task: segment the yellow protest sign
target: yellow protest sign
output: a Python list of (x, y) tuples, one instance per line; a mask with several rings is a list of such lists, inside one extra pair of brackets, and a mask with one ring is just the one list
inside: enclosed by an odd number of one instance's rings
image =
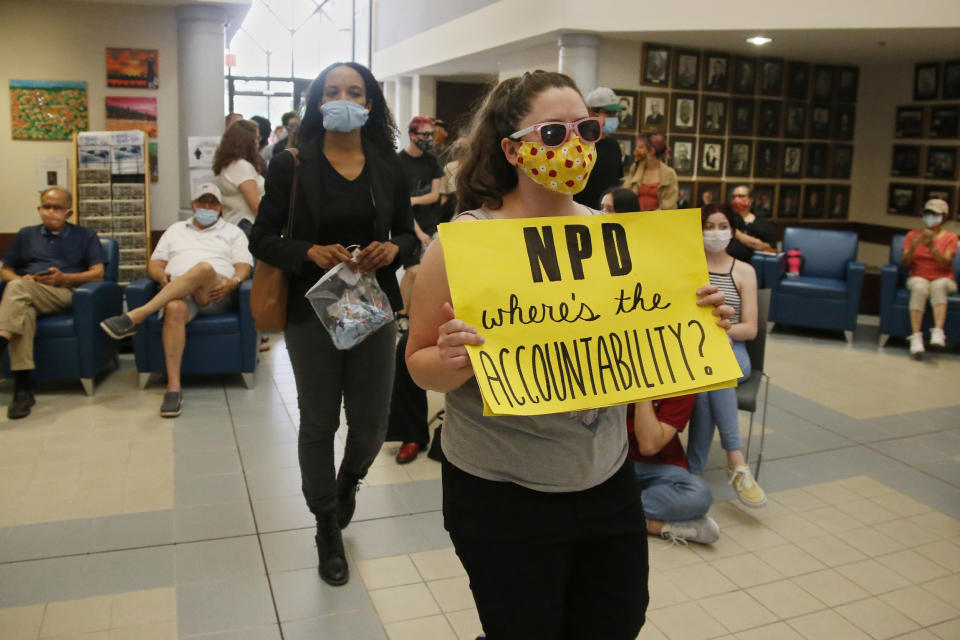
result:
[(489, 414), (535, 415), (613, 405), (730, 386), (742, 375), (724, 330), (716, 326), (712, 308), (697, 307), (695, 289), (709, 282), (702, 240), (699, 210), (503, 220), (483, 220), (441, 224), (439, 232), (456, 317), (476, 328), (486, 343), (467, 350)]

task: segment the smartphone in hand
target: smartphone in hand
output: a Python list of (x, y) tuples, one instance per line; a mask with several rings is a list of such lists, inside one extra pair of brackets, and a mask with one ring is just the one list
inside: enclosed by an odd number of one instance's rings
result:
[(35, 276), (47, 276), (52, 275), (52, 271), (49, 269), (33, 274)]

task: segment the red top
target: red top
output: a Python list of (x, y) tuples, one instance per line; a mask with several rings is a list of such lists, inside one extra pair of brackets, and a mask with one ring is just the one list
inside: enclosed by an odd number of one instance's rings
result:
[[(920, 245), (915, 248), (910, 269), (910, 276), (921, 277), (931, 281), (941, 278), (948, 278), (955, 280), (952, 263), (945, 266), (939, 266), (928, 246)], [(933, 244), (941, 255), (955, 254), (958, 246), (958, 235), (942, 229), (939, 234), (933, 238)], [(911, 230), (906, 236), (904, 243), (904, 252), (922, 235), (922, 230)]]
[(642, 183), (639, 188), (639, 193), (638, 200), (640, 211), (650, 211), (659, 209), (659, 200), (657, 194), (659, 183)]
[(672, 464), (685, 468), (687, 467), (684, 448), (679, 439), (679, 433), (684, 430), (690, 418), (695, 402), (696, 394), (692, 394), (652, 401), (653, 409), (658, 420), (677, 429), (677, 434), (656, 454), (652, 456), (642, 456), (634, 434), (634, 405), (630, 404), (627, 409), (628, 453), (629, 458), (638, 462), (652, 464)]

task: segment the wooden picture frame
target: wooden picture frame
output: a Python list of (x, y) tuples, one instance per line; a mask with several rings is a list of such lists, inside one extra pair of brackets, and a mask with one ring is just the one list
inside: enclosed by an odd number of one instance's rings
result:
[(708, 91), (726, 93), (729, 91), (729, 87), (730, 71), (729, 67), (730, 57), (728, 54), (715, 52), (705, 52), (703, 55), (703, 67), (702, 71), (703, 81), (703, 91)]
[(915, 65), (913, 92), (915, 101), (937, 100), (939, 92), (939, 75), (940, 67), (939, 63), (919, 63)]
[(667, 87), (669, 83), (670, 68), (670, 47), (666, 45), (653, 44), (645, 43), (642, 48), (642, 61), (641, 84), (662, 87)]
[(832, 144), (830, 152), (830, 177), (835, 179), (850, 180), (852, 171), (853, 145), (847, 144)]
[(812, 100), (820, 102), (829, 102), (833, 99), (834, 93), (834, 67), (827, 65), (816, 65), (813, 67), (812, 80)]
[(729, 130), (730, 135), (743, 136), (753, 136), (755, 125), (756, 101), (751, 98), (734, 98), (730, 101)]
[(895, 112), (895, 117), (894, 138), (919, 138), (923, 137), (925, 107), (913, 105), (906, 106), (897, 106)]
[[(700, 208), (711, 202), (722, 203), (722, 191), (723, 183), (719, 181), (707, 180), (698, 180), (696, 183), (695, 207)], [(710, 200), (705, 200), (704, 195), (710, 192)]]
[(943, 139), (955, 138), (960, 137), (960, 106), (956, 105), (932, 105), (929, 109), (930, 115), (928, 129), (928, 137), (932, 138)]
[(756, 143), (756, 152), (754, 164), (753, 174), (755, 178), (776, 178), (779, 174), (781, 146), (779, 142), (774, 141), (758, 140)]
[(888, 190), (888, 201), (887, 210), (888, 214), (914, 216), (918, 215), (917, 188), (918, 184), (890, 183)]
[(795, 219), (799, 218), (802, 190), (800, 184), (780, 184), (778, 188), (777, 206), (775, 216), (778, 219)]
[(639, 93), (636, 91), (617, 89), (613, 89), (615, 95), (618, 101), (624, 109), (620, 112), (617, 133), (635, 133), (637, 130), (637, 123), (639, 104)]
[(783, 150), (780, 175), (784, 178), (795, 179), (801, 178), (804, 165), (804, 147), (802, 143), (789, 142), (783, 145)]
[(960, 60), (947, 61), (943, 65), (943, 73), (941, 93), (942, 99), (949, 100), (960, 99)]
[(788, 138), (800, 139), (806, 137), (807, 111), (809, 105), (805, 102), (786, 102), (784, 108), (785, 113), (784, 120), (783, 137)]
[(833, 105), (832, 119), (834, 128), (832, 137), (836, 140), (853, 140), (855, 127), (856, 115), (856, 110), (854, 105)]
[(857, 101), (859, 80), (859, 68), (852, 66), (835, 67), (835, 84), (834, 101), (839, 102), (854, 103)]
[(829, 144), (825, 143), (815, 143), (807, 143), (804, 175), (806, 178), (823, 179), (827, 177), (829, 168)]
[(809, 128), (809, 138), (828, 140), (831, 138), (831, 109), (829, 105), (823, 104), (812, 104), (809, 110), (810, 117)]
[(665, 133), (669, 122), (669, 101), (670, 97), (668, 93), (649, 93), (645, 92), (641, 94), (640, 127), (640, 131), (644, 133)]
[(690, 181), (681, 181), (677, 183), (678, 193), (678, 201), (677, 208), (679, 209), (694, 208), (696, 186), (694, 182)]
[(826, 185), (822, 184), (805, 184), (803, 191), (803, 205), (801, 215), (801, 219), (821, 219), (825, 217), (826, 209)]
[(742, 95), (754, 95), (756, 92), (757, 68), (757, 60), (754, 58), (737, 56), (733, 58), (733, 80), (732, 93)]
[(792, 100), (799, 100), (806, 101), (809, 96), (810, 74), (810, 67), (809, 63), (792, 61), (787, 63), (786, 87), (786, 98)]
[(780, 138), (782, 134), (782, 123), (783, 101), (777, 100), (760, 100), (758, 105), (757, 114), (756, 132), (758, 137)]
[(700, 52), (693, 50), (681, 50), (679, 49), (674, 51), (674, 60), (672, 82), (672, 88), (680, 90), (695, 91), (699, 88), (700, 72)]
[(759, 93), (761, 96), (776, 97), (782, 97), (784, 92), (784, 63), (783, 59), (775, 58), (762, 58), (759, 63)]
[(919, 177), (921, 169), (922, 151), (922, 145), (906, 145), (898, 144), (892, 146), (892, 155), (890, 175), (894, 177)]
[(777, 185), (773, 183), (768, 184), (755, 184), (752, 189), (753, 195), (753, 203), (751, 208), (754, 213), (765, 217), (769, 219), (773, 217), (776, 204), (776, 193)]
[(670, 131), (680, 133), (692, 133), (696, 132), (698, 123), (697, 116), (698, 115), (697, 108), (699, 98), (696, 94), (676, 93), (672, 93), (671, 121)]
[(727, 113), (727, 98), (712, 96), (702, 96), (701, 101), (701, 119), (699, 131), (701, 135), (716, 135), (720, 136), (725, 135), (726, 131)]
[(957, 147), (945, 146), (931, 146), (926, 147), (925, 160), (925, 170), (924, 174), (925, 178), (933, 180), (945, 180), (952, 181), (957, 179)]
[(722, 138), (714, 138), (700, 137), (699, 144), (697, 170), (697, 176), (703, 176), (718, 177), (722, 174), (724, 167), (726, 140)]
[(849, 218), (849, 209), (851, 189), (849, 185), (833, 184), (829, 188), (829, 193), (826, 205), (826, 217), (829, 219), (838, 219), (845, 220)]
[(678, 176), (693, 176), (696, 168), (697, 148), (697, 143), (695, 138), (691, 136), (672, 136), (670, 140), (672, 167)]
[(728, 142), (726, 172), (726, 177), (750, 177), (752, 169), (753, 141), (746, 139), (730, 139)]

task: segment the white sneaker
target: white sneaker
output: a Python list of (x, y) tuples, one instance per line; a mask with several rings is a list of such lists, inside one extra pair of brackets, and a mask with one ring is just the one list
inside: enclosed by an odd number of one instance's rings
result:
[(911, 356), (917, 359), (919, 359), (925, 351), (923, 343), (923, 338), (922, 333), (918, 332), (909, 336), (909, 351)]
[(686, 546), (688, 541), (703, 544), (711, 544), (719, 538), (719, 525), (711, 518), (706, 516), (701, 518), (692, 520), (675, 522), (664, 522), (660, 534), (662, 538), (670, 540), (675, 544), (681, 544)]
[(935, 327), (930, 329), (930, 346), (942, 347), (946, 346), (945, 338), (945, 334), (943, 330)]

